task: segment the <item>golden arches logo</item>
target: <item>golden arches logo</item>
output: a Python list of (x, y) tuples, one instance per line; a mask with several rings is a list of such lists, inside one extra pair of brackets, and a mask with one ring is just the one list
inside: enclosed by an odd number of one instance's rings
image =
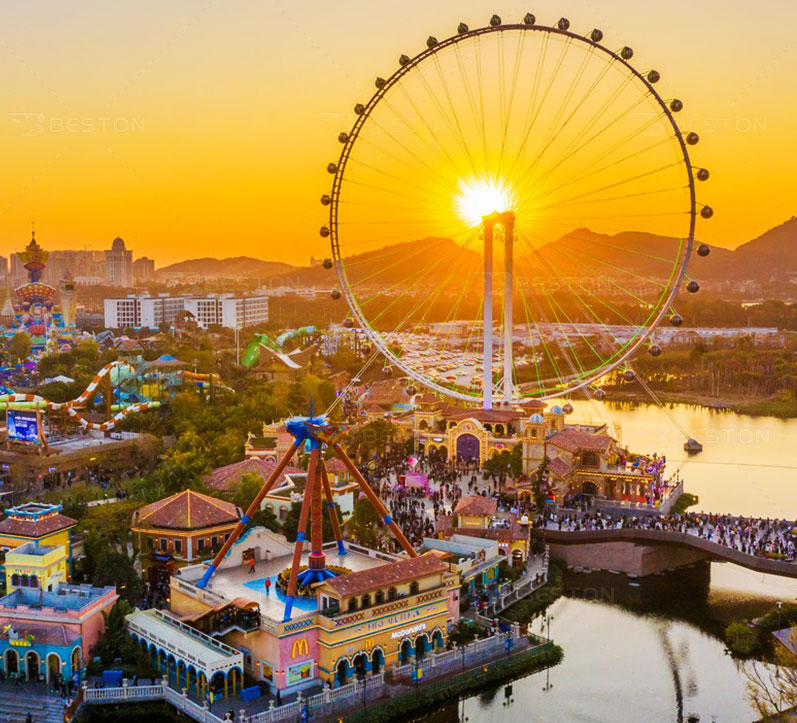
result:
[(309, 654), (308, 644), (306, 639), (302, 638), (294, 641), (292, 645), (291, 658), (294, 659), (298, 656), (305, 655)]

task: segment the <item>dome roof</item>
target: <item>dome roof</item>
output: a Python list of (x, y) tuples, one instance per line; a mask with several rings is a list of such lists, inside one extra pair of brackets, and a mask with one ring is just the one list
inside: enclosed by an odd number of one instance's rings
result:
[(563, 410), (560, 406), (556, 405), (551, 409), (551, 413), (554, 414), (563, 414)]
[(112, 251), (123, 251), (127, 248), (123, 239), (118, 237), (113, 240), (112, 245)]
[(544, 420), (541, 414), (534, 414), (529, 417), (529, 420), (528, 420), (530, 424), (537, 424), (544, 423)]

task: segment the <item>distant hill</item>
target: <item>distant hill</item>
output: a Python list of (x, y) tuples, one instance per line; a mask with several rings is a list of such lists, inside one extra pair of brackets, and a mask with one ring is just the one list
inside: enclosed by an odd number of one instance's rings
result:
[(753, 278), (764, 281), (769, 280), (783, 280), (797, 273), (797, 217), (793, 217), (783, 223), (767, 231), (753, 240), (739, 246), (732, 252), (729, 267), (719, 269), (727, 276), (733, 278)]
[(245, 256), (218, 259), (210, 257), (186, 260), (157, 269), (157, 274), (170, 274), (174, 273), (187, 274), (197, 274), (207, 278), (265, 278), (286, 273), (292, 271), (295, 267), (287, 263), (263, 260)]

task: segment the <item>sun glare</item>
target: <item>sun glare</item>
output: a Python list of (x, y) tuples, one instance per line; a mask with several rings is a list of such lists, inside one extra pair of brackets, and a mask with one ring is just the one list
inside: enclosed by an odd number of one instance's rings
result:
[(459, 183), (459, 189), (454, 198), (456, 211), (459, 217), (471, 226), (479, 226), (482, 222), (482, 218), (496, 211), (500, 213), (514, 209), (516, 198), (515, 191), (502, 180), (489, 177), (490, 178), (462, 179)]

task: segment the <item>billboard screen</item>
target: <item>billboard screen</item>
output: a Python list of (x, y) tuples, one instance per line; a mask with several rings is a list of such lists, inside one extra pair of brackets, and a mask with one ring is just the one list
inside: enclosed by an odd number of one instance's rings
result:
[(13, 410), (9, 410), (7, 416), (7, 426), (9, 439), (29, 442), (34, 442), (38, 437), (38, 425), (36, 412)]

